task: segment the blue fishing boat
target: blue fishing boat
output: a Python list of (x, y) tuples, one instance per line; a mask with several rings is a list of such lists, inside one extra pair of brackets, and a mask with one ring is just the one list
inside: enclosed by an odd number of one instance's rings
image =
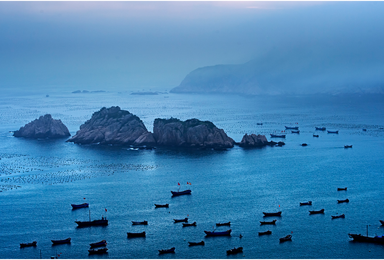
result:
[(188, 222), (188, 218), (183, 218), (185, 219), (174, 219), (174, 223), (183, 222)]
[(171, 191), (172, 195), (175, 196), (186, 195), (191, 194), (191, 190), (185, 190), (183, 191)]
[(300, 128), (298, 127), (293, 127), (285, 126), (286, 130), (297, 130)]
[(132, 221), (132, 225), (148, 225), (148, 222), (145, 220), (140, 222), (138, 221)]
[(309, 211), (310, 214), (324, 214), (324, 209), (320, 209), (322, 210), (314, 211)]
[(54, 244), (52, 245), (62, 244), (66, 244), (71, 243), (71, 238), (66, 238), (68, 239), (60, 240), (52, 240), (50, 241)]
[(231, 230), (223, 231), (204, 231), (207, 237), (208, 236), (230, 236), (232, 230), (230, 229)]
[(325, 131), (326, 129), (326, 127), (315, 127), (315, 129), (321, 131)]
[(81, 208), (85, 208), (89, 207), (89, 204), (88, 203), (84, 203), (82, 204), (71, 204), (72, 208), (75, 209)]
[(328, 130), (327, 132), (329, 133), (338, 134), (339, 131), (338, 130), (334, 131), (332, 131)]
[(283, 211), (278, 211), (280, 212), (275, 212), (271, 213), (263, 212), (264, 216), (264, 217), (273, 216), (281, 216), (282, 212)]
[(284, 135), (270, 134), (271, 136), (271, 138), (286, 138), (286, 135), (282, 134)]
[(309, 202), (305, 202), (301, 203), (300, 201), (300, 206), (308, 205), (312, 205), (312, 201), (307, 201)]

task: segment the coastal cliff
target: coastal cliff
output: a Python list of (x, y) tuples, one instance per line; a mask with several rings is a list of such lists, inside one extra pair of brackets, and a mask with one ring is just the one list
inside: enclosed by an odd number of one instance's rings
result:
[(41, 138), (53, 139), (66, 137), (70, 136), (70, 134), (67, 127), (63, 124), (61, 120), (54, 120), (50, 114), (45, 115), (40, 117), (20, 128), (19, 130), (15, 131), (13, 135), (16, 137), (32, 138), (36, 139)]
[(117, 105), (109, 108), (104, 107), (99, 111), (95, 112), (90, 119), (80, 126), (80, 130), (75, 135), (67, 141), (82, 144), (97, 144), (95, 143), (104, 144), (127, 145), (135, 145), (139, 146), (144, 145), (153, 146), (155, 143), (152, 133), (148, 132), (144, 124), (140, 118), (127, 111), (121, 109)]
[(223, 129), (217, 128), (212, 122), (206, 121), (201, 121), (197, 119), (191, 119), (184, 121), (178, 119), (173, 118), (169, 119), (155, 119), (154, 124), (154, 132), (153, 134), (158, 146), (185, 147), (212, 148), (218, 149), (231, 148), (236, 144), (233, 139), (227, 136)]

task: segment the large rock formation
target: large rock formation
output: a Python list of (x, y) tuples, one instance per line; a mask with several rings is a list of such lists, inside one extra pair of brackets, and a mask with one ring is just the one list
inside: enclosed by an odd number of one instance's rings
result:
[(155, 145), (155, 140), (153, 137), (152, 133), (148, 132), (145, 126), (138, 116), (136, 116), (127, 111), (119, 109), (121, 108), (119, 106), (108, 108), (103, 107), (100, 111), (94, 113), (90, 119), (80, 126), (80, 130), (75, 135), (67, 141), (82, 144), (97, 144), (95, 143), (103, 144), (126, 145), (135, 145), (140, 146), (144, 145), (151, 146)]
[(201, 121), (197, 119), (192, 119), (184, 121), (178, 119), (172, 118), (170, 119), (155, 119), (154, 124), (154, 132), (153, 134), (158, 146), (187, 147), (214, 148), (218, 149), (227, 148), (232, 148), (235, 143), (233, 139), (227, 136), (223, 130), (216, 127), (212, 122), (206, 121)]
[(37, 138), (46, 138), (50, 139), (61, 138), (70, 136), (70, 134), (67, 127), (63, 124), (61, 120), (54, 120), (50, 114), (45, 115), (40, 117), (22, 127), (18, 131), (14, 131), (14, 137)]
[(260, 147), (265, 146), (270, 144), (265, 136), (266, 135), (260, 135), (250, 134), (252, 135), (245, 134), (242, 139), (242, 140), (239, 144), (240, 147)]

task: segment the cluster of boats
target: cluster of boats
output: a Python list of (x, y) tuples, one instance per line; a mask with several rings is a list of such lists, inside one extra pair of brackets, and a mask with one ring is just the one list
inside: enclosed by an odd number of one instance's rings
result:
[[(285, 126), (285, 130), (291, 130), (291, 133), (298, 134), (300, 134), (300, 131), (298, 126), (293, 127), (289, 126)], [(286, 138), (286, 134), (270, 134), (271, 136), (271, 138)], [(327, 130), (327, 133), (338, 134), (339, 132), (339, 130)], [(324, 131), (327, 129), (324, 127), (315, 127), (315, 130), (318, 131)], [(319, 135), (315, 134), (313, 134), (313, 137), (319, 137)]]

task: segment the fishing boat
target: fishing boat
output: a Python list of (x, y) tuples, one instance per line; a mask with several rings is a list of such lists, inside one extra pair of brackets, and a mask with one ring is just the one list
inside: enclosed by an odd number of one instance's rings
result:
[(344, 145), (344, 148), (348, 149), (346, 148), (352, 148), (352, 145)]
[(300, 128), (298, 127), (293, 127), (285, 126), (286, 130), (297, 130)]
[(154, 204), (155, 206), (155, 208), (168, 208), (169, 206), (169, 204)]
[(349, 199), (344, 199), (346, 200), (337, 200), (337, 203), (349, 203)]
[(230, 222), (226, 222), (224, 223), (216, 223), (216, 226), (230, 226)]
[(74, 209), (85, 208), (89, 207), (89, 204), (88, 203), (85, 203), (81, 204), (71, 204), (73, 210)]
[(338, 134), (339, 131), (338, 130), (334, 131), (332, 131), (328, 130), (327, 132), (329, 133)]
[(293, 133), (300, 134), (300, 130), (292, 130), (291, 133)]
[(106, 246), (107, 244), (106, 240), (101, 240), (103, 241), (92, 243), (91, 242), (90, 247), (93, 248)]
[(99, 226), (104, 226), (108, 225), (108, 221), (105, 217), (100, 218), (102, 219), (96, 220), (90, 221), (92, 220), (86, 221), (76, 221), (74, 222), (78, 224), (78, 227), (82, 227)]
[(282, 212), (280, 210), (279, 212), (275, 212), (271, 213), (264, 212), (263, 211), (264, 217), (273, 216), (281, 216)]
[(343, 218), (345, 218), (345, 214), (340, 214), (342, 215), (331, 216), (332, 219)]
[(28, 247), (32, 247), (33, 245), (33, 247), (37, 245), (37, 241), (34, 241), (30, 243), (20, 243), (20, 248)]
[(60, 240), (52, 240), (50, 241), (54, 244), (52, 245), (65, 244), (71, 243), (71, 238), (66, 238), (68, 239)]
[(145, 219), (144, 221), (131, 221), (132, 223), (132, 225), (148, 225), (148, 223)]
[(192, 246), (205, 245), (205, 242), (203, 241), (199, 242), (188, 242), (189, 246)]
[(302, 143), (301, 146), (308, 146), (308, 144), (306, 143)]
[(368, 236), (366, 236), (359, 234), (348, 234), (350, 238), (354, 239), (352, 240), (358, 242), (362, 242), (375, 243), (384, 244), (384, 236), (379, 236), (371, 237), (367, 235)]
[(322, 210), (314, 211), (309, 211), (309, 214), (323, 214), (324, 213), (324, 209), (320, 209)]
[(237, 247), (239, 248), (234, 248), (226, 251), (227, 253), (227, 255), (240, 253), (243, 252), (243, 247)]
[(317, 135), (313, 134), (313, 137), (319, 137), (319, 135)]
[(257, 123), (257, 125), (263, 125), (263, 123)]
[(300, 201), (300, 206), (308, 205), (312, 205), (312, 201), (307, 201), (309, 202), (305, 202), (301, 203)]
[(95, 254), (102, 254), (107, 253), (107, 250), (109, 249), (105, 248), (102, 248), (98, 249), (89, 249), (88, 251), (90, 255)]
[(315, 127), (315, 130), (324, 131), (326, 130), (326, 127)]
[(183, 222), (188, 222), (188, 218), (183, 218), (185, 219), (174, 219), (174, 223)]
[(292, 239), (292, 235), (288, 235), (282, 238), (279, 238), (280, 242), (281, 243), (287, 241), (291, 241)]
[(204, 231), (207, 237), (208, 236), (230, 236), (232, 230), (230, 229), (226, 231)]
[(258, 233), (259, 236), (264, 235), (268, 235), (272, 234), (272, 231), (268, 230), (269, 231), (259, 232)]
[(187, 195), (191, 194), (191, 190), (185, 190), (183, 191), (171, 191), (172, 195), (174, 196)]
[(146, 233), (144, 230), (143, 232), (135, 233), (131, 232), (127, 232), (127, 236), (128, 238), (141, 237), (146, 237)]
[(183, 223), (182, 226), (185, 227), (192, 226), (196, 226), (196, 222), (192, 222), (194, 223)]
[(383, 224), (384, 226), (384, 221), (383, 220), (379, 220), (382, 226)]
[(167, 249), (163, 250), (165, 249), (159, 250), (158, 249), (159, 253), (159, 254), (174, 253), (175, 253), (175, 247), (171, 247), (173, 248)]
[(338, 191), (342, 191), (345, 190), (346, 192), (347, 188), (347, 187), (343, 188), (337, 188)]
[(277, 220), (274, 220), (269, 222), (267, 221), (260, 221), (260, 225), (275, 225), (275, 224)]
[(271, 138), (286, 138), (286, 135), (282, 134), (284, 135), (270, 134), (271, 136)]

